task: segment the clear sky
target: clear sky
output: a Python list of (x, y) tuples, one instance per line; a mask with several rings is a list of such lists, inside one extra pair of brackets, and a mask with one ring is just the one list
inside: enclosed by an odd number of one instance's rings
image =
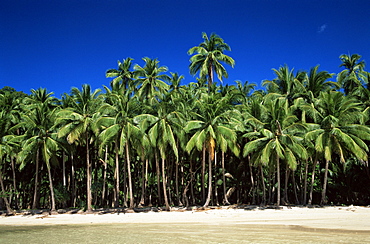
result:
[(0, 4), (0, 87), (9, 86), (27, 93), (32, 89), (43, 87), (59, 96), (64, 92), (69, 93), (72, 87), (81, 88), (82, 84), (88, 83), (95, 89), (109, 84), (110, 79), (105, 78), (105, 71), (111, 68), (117, 68), (117, 61), (130, 57), (134, 58), (133, 62), (144, 66), (143, 57), (158, 58), (160, 64), (168, 67), (170, 72), (177, 72), (185, 76), (184, 85), (195, 80), (189, 73), (189, 57), (186, 51), (202, 42), (201, 33), (217, 33), (233, 50), (225, 53), (234, 58), (236, 64), (234, 69), (227, 66), (229, 77), (223, 84), (234, 84), (235, 80), (247, 81), (260, 85), (262, 80), (275, 78), (272, 68), (278, 68), (285, 64), (296, 70), (307, 70), (320, 63), (320, 69), (335, 73), (341, 72), (339, 55), (357, 53), (362, 55), (363, 60), (370, 60), (370, 0), (254, 0), (197, 1), (191, 0), (100, 0), (62, 0), (2, 0)]

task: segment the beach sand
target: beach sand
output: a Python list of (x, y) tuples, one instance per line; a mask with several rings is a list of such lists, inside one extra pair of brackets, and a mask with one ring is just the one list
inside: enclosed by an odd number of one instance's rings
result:
[(370, 231), (370, 208), (357, 206), (341, 207), (328, 207), (310, 208), (304, 207), (283, 207), (280, 209), (256, 208), (228, 208), (224, 207), (220, 209), (200, 210), (195, 209), (183, 211), (176, 210), (170, 211), (131, 213), (108, 213), (104, 214), (98, 213), (86, 214), (28, 215), (19, 215), (6, 217), (0, 216), (0, 225), (15, 226), (57, 225), (82, 224), (120, 224), (127, 223), (138, 224), (185, 223), (212, 224), (216, 225), (225, 224), (262, 225), (273, 225), (305, 227), (316, 229), (323, 229), (361, 231)]

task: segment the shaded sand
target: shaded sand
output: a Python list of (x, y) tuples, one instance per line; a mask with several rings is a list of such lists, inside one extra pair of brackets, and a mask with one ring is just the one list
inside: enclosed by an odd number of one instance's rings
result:
[(309, 228), (317, 230), (322, 229), (358, 231), (363, 232), (370, 233), (370, 207), (365, 207), (352, 206), (348, 207), (329, 207), (317, 208), (295, 207), (284, 207), (278, 210), (274, 209), (248, 208), (244, 209), (232, 208), (213, 209), (204, 211), (195, 209), (186, 211), (154, 212), (137, 213), (77, 214), (39, 215), (19, 215), (7, 217), (0, 216), (0, 225), (15, 226), (34, 226), (38, 225), (42, 226), (57, 225), (104, 224), (128, 223), (133, 224), (154, 224), (169, 223), (173, 224), (186, 223), (191, 223), (213, 225), (228, 225), (226, 224), (255, 225), (288, 226), (292, 228)]

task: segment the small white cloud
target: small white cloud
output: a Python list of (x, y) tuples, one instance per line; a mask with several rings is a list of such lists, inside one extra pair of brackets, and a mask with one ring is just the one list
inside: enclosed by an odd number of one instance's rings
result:
[(318, 29), (318, 33), (320, 33), (324, 32), (327, 27), (327, 24), (325, 24), (321, 25)]

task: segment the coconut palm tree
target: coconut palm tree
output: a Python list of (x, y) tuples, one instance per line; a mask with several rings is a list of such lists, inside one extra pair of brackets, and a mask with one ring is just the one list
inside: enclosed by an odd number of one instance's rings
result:
[(357, 54), (349, 55), (344, 54), (339, 57), (342, 62), (342, 64), (338, 67), (344, 67), (345, 69), (338, 74), (337, 79), (338, 83), (342, 86), (346, 95), (350, 94), (356, 87), (360, 87), (365, 80), (366, 78), (366, 74), (364, 71), (365, 66), (365, 62), (364, 61), (360, 61), (361, 57), (362, 56)]
[(159, 61), (156, 59), (151, 59), (147, 57), (143, 58), (146, 64), (142, 67), (137, 64), (134, 67), (134, 72), (137, 78), (137, 85), (139, 86), (138, 95), (141, 100), (147, 102), (152, 103), (159, 98), (169, 90), (169, 86), (166, 82), (170, 80), (170, 77), (164, 73), (168, 71), (168, 68), (165, 66), (159, 66)]
[(92, 127), (98, 117), (97, 110), (100, 107), (101, 99), (99, 98), (100, 88), (92, 92), (90, 85), (82, 85), (82, 91), (77, 88), (72, 88), (71, 94), (73, 98), (73, 107), (64, 109), (58, 112), (56, 124), (61, 126), (58, 132), (58, 137), (61, 138), (66, 136), (66, 140), (71, 144), (74, 143), (84, 145), (86, 150), (86, 158), (87, 202), (87, 211), (92, 211), (92, 197), (91, 190), (92, 176), (90, 154), (90, 146), (93, 140), (93, 129)]
[[(268, 117), (263, 128), (257, 131), (248, 132), (243, 136), (250, 140), (245, 145), (243, 151), (243, 156), (245, 157), (251, 154), (251, 160), (254, 165), (262, 164), (264, 165), (271, 164), (275, 165), (277, 181), (277, 205), (280, 205), (280, 191), (281, 186), (280, 179), (280, 162), (282, 161), (286, 163), (288, 167), (294, 170), (296, 168), (297, 162), (300, 158), (304, 159), (307, 158), (307, 153), (301, 142), (303, 139), (300, 134), (301, 131), (305, 126), (297, 122), (298, 118), (294, 115), (292, 109), (288, 104), (288, 100), (283, 97), (278, 97), (271, 95), (266, 97), (265, 98), (264, 105), (268, 114)], [(251, 117), (250, 121), (258, 122), (257, 118)]]
[(304, 84), (304, 85), (310, 99), (311, 97), (310, 101), (314, 100), (312, 98), (317, 98), (320, 94), (320, 92), (324, 92), (332, 90), (336, 90), (340, 88), (337, 82), (328, 81), (328, 79), (332, 78), (335, 74), (331, 74), (326, 71), (322, 71), (318, 72), (319, 66), (319, 65), (316, 66), (312, 68), (311, 68), (305, 83)]
[(230, 57), (223, 53), (226, 51), (231, 51), (230, 46), (224, 42), (222, 38), (216, 34), (212, 34), (208, 37), (206, 33), (202, 32), (202, 37), (204, 41), (197, 46), (193, 47), (188, 50), (188, 54), (191, 55), (196, 54), (190, 58), (190, 63), (189, 67), (191, 76), (199, 72), (199, 77), (206, 77), (208, 80), (208, 91), (210, 92), (211, 87), (214, 80), (214, 72), (220, 81), (222, 81), (223, 77), (227, 78), (228, 74), (222, 63), (224, 63), (234, 67), (235, 61)]
[[(48, 172), (50, 193), (51, 205), (51, 211), (56, 211), (53, 182), (51, 171), (51, 164), (53, 159), (56, 164), (56, 154), (60, 146), (59, 145), (56, 134), (53, 129), (55, 118), (56, 109), (50, 110), (43, 105), (33, 108), (29, 113), (23, 115), (23, 121), (19, 125), (26, 129), (26, 133), (21, 136), (22, 145), (22, 149), (18, 156), (18, 161), (24, 163), (26, 162), (28, 157), (36, 154), (36, 163), (38, 166), (39, 156), (40, 154), (43, 161), (44, 161), (47, 167)], [(38, 170), (36, 166), (36, 174)]]
[(202, 189), (204, 189), (205, 159), (207, 151), (208, 154), (208, 193), (205, 201), (203, 207), (208, 207), (212, 193), (212, 160), (214, 159), (215, 151), (218, 146), (222, 148), (225, 153), (228, 141), (236, 142), (236, 132), (227, 125), (233, 115), (237, 111), (230, 110), (230, 97), (223, 97), (218, 93), (210, 93), (208, 94), (203, 94), (197, 102), (198, 111), (193, 114), (193, 120), (188, 121), (184, 129), (188, 133), (192, 133), (192, 135), (186, 146), (186, 150), (189, 154), (195, 147), (199, 151), (203, 151), (202, 170)]
[(130, 89), (134, 88), (134, 74), (132, 70), (132, 58), (129, 57), (125, 59), (122, 62), (118, 61), (118, 68), (116, 69), (110, 69), (106, 71), (106, 77), (109, 78), (113, 78), (111, 82), (112, 91), (113, 90), (121, 90), (123, 87), (123, 90)]
[[(181, 128), (181, 125), (177, 123), (182, 120), (182, 114), (178, 111), (175, 110), (174, 104), (162, 101), (155, 107), (155, 111), (151, 114), (142, 114), (135, 117), (136, 123), (141, 124), (141, 128), (146, 127), (142, 124), (147, 124), (148, 127), (147, 132), (149, 140), (152, 146), (158, 150), (161, 158), (162, 177), (162, 181), (163, 193), (166, 209), (170, 210), (167, 192), (167, 184), (166, 167), (165, 163), (169, 156), (169, 152), (168, 148), (170, 148), (174, 155), (177, 160), (178, 158), (178, 150), (174, 130)], [(158, 173), (158, 167), (157, 165), (157, 175)]]
[(268, 93), (276, 93), (281, 94), (287, 97), (290, 102), (291, 102), (296, 98), (300, 96), (304, 90), (304, 82), (306, 78), (306, 72), (297, 72), (294, 76), (294, 68), (290, 70), (288, 66), (284, 65), (278, 69), (273, 69), (274, 73), (276, 74), (276, 78), (272, 80), (265, 80), (261, 85), (266, 86)]
[(353, 97), (344, 96), (341, 92), (333, 92), (322, 93), (315, 104), (315, 110), (313, 111), (312, 107), (305, 107), (312, 114), (317, 127), (311, 131), (307, 132), (305, 138), (314, 143), (316, 151), (320, 153), (325, 160), (325, 169), (321, 200), (321, 204), (326, 204), (327, 201), (326, 196), (328, 173), (329, 165), (334, 159), (334, 155), (337, 155), (342, 163), (345, 163), (346, 158), (353, 156), (360, 160), (366, 161), (367, 157), (368, 147), (366, 143), (370, 138), (370, 128), (359, 123), (359, 122), (363, 116), (361, 104)]
[[(8, 134), (8, 132), (10, 128), (11, 123), (9, 123), (9, 118), (6, 113), (7, 112), (3, 110), (1, 111), (0, 112), (0, 176), (1, 196), (5, 203), (8, 214), (11, 214), (13, 211), (8, 200), (7, 195), (5, 189), (3, 177), (2, 172), (6, 165), (6, 156), (12, 154), (13, 148), (15, 145), (11, 141), (11, 140), (13, 136)], [(0, 94), (0, 105), (4, 98), (3, 94)]]
[(129, 186), (130, 208), (134, 208), (134, 201), (132, 183), (130, 163), (130, 153), (129, 155), (130, 142), (135, 138), (140, 136), (140, 130), (133, 122), (133, 117), (137, 115), (139, 106), (136, 97), (130, 97), (131, 91), (129, 90), (123, 91), (119, 93), (112, 92), (109, 88), (105, 87), (107, 92), (106, 95), (109, 99), (110, 103), (104, 103), (98, 110), (107, 115), (99, 118), (96, 123), (98, 127), (102, 127), (99, 138), (103, 144), (99, 145), (103, 148), (112, 141), (114, 141), (116, 154), (115, 159), (116, 166), (115, 175), (116, 182), (115, 201), (115, 207), (118, 207), (119, 193), (120, 193), (119, 186), (119, 155), (126, 154), (126, 161)]

